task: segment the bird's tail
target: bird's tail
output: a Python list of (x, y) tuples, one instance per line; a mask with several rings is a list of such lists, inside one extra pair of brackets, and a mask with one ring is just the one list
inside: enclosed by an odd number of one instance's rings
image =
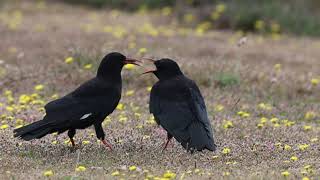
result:
[(211, 151), (215, 151), (216, 147), (215, 143), (212, 136), (212, 132), (208, 132), (208, 130), (199, 122), (193, 122), (189, 127), (190, 141), (187, 148), (189, 150), (196, 150), (200, 151), (204, 149), (207, 149)]
[(19, 137), (24, 140), (28, 141), (34, 139), (38, 139), (52, 132), (52, 128), (49, 123), (43, 120), (39, 120), (41, 121), (38, 121), (28, 125), (14, 130), (14, 137)]

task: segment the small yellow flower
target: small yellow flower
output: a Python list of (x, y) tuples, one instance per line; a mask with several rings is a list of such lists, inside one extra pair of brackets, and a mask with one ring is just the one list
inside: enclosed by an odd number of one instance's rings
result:
[(283, 171), (282, 173), (281, 171), (281, 175), (285, 177), (287, 177), (291, 174), (287, 171)]
[(121, 103), (119, 103), (116, 108), (116, 109), (121, 110), (125, 109), (124, 108), (124, 105)]
[(257, 128), (261, 129), (262, 127), (263, 129), (264, 124), (260, 123), (258, 125), (257, 123)]
[(308, 125), (306, 125), (302, 128), (306, 131), (308, 131), (312, 129), (312, 126)]
[(311, 180), (307, 177), (303, 177), (302, 180)]
[(223, 172), (223, 176), (229, 176), (230, 174), (230, 172)]
[(38, 91), (42, 91), (44, 88), (45, 87), (41, 84), (37, 85), (34, 87), (34, 90)]
[(311, 78), (311, 84), (315, 86), (316, 86), (320, 83), (320, 79), (313, 78), (312, 80)]
[(298, 157), (294, 156), (293, 155), (290, 159), (290, 160), (295, 161), (299, 160), (298, 159)]
[(310, 120), (315, 118), (316, 117), (316, 113), (313, 111), (308, 111), (307, 113), (306, 111), (305, 118), (306, 120)]
[(303, 151), (307, 149), (310, 145), (306, 144), (300, 144), (299, 143), (298, 148)]
[(15, 110), (14, 107), (11, 106), (7, 106), (6, 109), (7, 111), (12, 112)]
[(310, 141), (313, 142), (317, 142), (318, 140), (318, 138), (311, 138)]
[(119, 176), (120, 174), (120, 172), (119, 171), (115, 171), (110, 174), (113, 176)]
[(260, 122), (262, 124), (264, 124), (269, 120), (265, 117), (261, 117)]
[(68, 57), (65, 59), (65, 63), (70, 64), (74, 61), (74, 58), (72, 57)]
[(3, 129), (1, 130), (9, 128), (9, 125), (8, 124), (4, 124), (0, 126), (0, 129)]
[(230, 153), (231, 151), (231, 149), (229, 148), (224, 148), (222, 151), (222, 153), (226, 155)]
[(60, 96), (58, 94), (54, 94), (50, 97), (53, 99), (56, 99)]
[(289, 145), (285, 144), (284, 147), (285, 150), (291, 150), (293, 148)]
[(86, 167), (81, 165), (80, 165), (75, 169), (77, 172), (81, 172), (86, 171)]
[(152, 89), (152, 87), (150, 86), (149, 87), (148, 85), (147, 90), (149, 93)]
[(219, 104), (220, 105), (216, 105), (214, 109), (215, 111), (220, 112), (218, 111), (223, 111), (224, 110), (224, 106)]
[(224, 125), (223, 123), (223, 128), (226, 129), (228, 129), (234, 127), (232, 121), (225, 121)]
[(91, 69), (92, 68), (92, 64), (86, 64), (84, 67), (84, 69)]
[(170, 171), (168, 171), (163, 174), (163, 178), (172, 179), (174, 179), (176, 176), (176, 174)]
[(55, 140), (51, 142), (54, 146), (55, 145), (57, 144), (57, 141)]
[(220, 157), (216, 155), (211, 157), (213, 158), (211, 159), (216, 159)]
[(137, 167), (133, 165), (134, 166), (130, 166), (129, 169), (130, 171), (134, 171), (138, 168)]
[(81, 144), (85, 145), (90, 143), (90, 141), (86, 140), (85, 140), (81, 142), (83, 143)]
[(125, 69), (130, 70), (134, 69), (135, 67), (135, 65), (131, 64), (126, 64), (124, 67)]
[(139, 55), (142, 55), (146, 53), (147, 51), (147, 49), (145, 48), (140, 48), (138, 52)]
[(275, 70), (280, 71), (282, 66), (281, 64), (275, 64), (274, 67)]
[(53, 176), (53, 174), (54, 174), (52, 170), (46, 170), (48, 171), (44, 171), (43, 175), (47, 177)]
[(274, 124), (278, 122), (280, 120), (277, 118), (272, 118), (271, 117), (270, 122)]
[(126, 96), (131, 96), (136, 92), (134, 90), (130, 90), (126, 92)]

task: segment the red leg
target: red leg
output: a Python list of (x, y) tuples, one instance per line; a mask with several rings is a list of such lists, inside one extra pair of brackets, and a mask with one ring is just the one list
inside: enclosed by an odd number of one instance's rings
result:
[(111, 147), (111, 143), (110, 145), (106, 140), (101, 140), (101, 142), (107, 147), (111, 149), (109, 150), (113, 150), (112, 145)]
[(168, 138), (163, 149), (164, 151), (166, 149), (168, 145), (171, 140), (171, 137), (169, 140)]
[(70, 138), (70, 141), (72, 145), (72, 147), (75, 147), (75, 143), (73, 139), (74, 138)]

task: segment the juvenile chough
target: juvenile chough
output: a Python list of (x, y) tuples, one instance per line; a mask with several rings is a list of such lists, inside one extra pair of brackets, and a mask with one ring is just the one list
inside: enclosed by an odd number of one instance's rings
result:
[(155, 84), (153, 85), (150, 96), (150, 105), (149, 103), (150, 112), (154, 115), (156, 122), (164, 128), (167, 132), (167, 141), (164, 147), (165, 150), (169, 142), (174, 137), (186, 149), (192, 152), (196, 150), (200, 151), (206, 149), (214, 151), (216, 148), (213, 137), (213, 133), (211, 125), (207, 115), (206, 106), (200, 91), (195, 82), (187, 78), (181, 71), (177, 63), (170, 59), (160, 59), (162, 60), (153, 61), (156, 68), (155, 70), (148, 71), (144, 73), (152, 73), (160, 80)]
[(112, 149), (111, 145), (105, 140), (105, 134), (102, 127), (102, 122), (108, 115), (114, 111), (121, 97), (122, 82), (121, 71), (125, 64), (133, 64), (138, 65), (137, 60), (128, 58), (118, 52), (114, 52), (106, 55), (102, 60), (98, 69), (96, 77), (86, 82), (69, 94), (59, 99), (52, 101), (45, 105), (46, 114), (43, 119), (26, 126), (14, 130), (14, 137), (19, 137), (27, 141), (41, 138), (46, 135), (55, 132), (62, 133), (68, 130), (68, 135), (73, 146), (75, 146), (73, 138), (76, 132), (76, 129), (84, 129), (94, 124), (97, 138), (103, 142), (103, 144)]

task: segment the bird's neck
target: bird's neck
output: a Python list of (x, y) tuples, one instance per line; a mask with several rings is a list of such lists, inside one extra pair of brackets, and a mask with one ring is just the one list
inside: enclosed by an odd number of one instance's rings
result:
[(122, 80), (121, 76), (121, 72), (110, 72), (108, 73), (98, 74), (97, 77), (102, 80), (104, 81), (118, 83), (116, 84), (120, 83), (121, 85)]

